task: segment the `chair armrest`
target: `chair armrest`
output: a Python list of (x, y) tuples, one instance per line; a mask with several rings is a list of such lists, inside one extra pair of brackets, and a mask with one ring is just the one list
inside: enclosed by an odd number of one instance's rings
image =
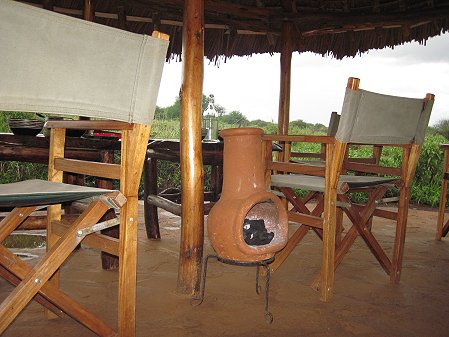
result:
[[(309, 163), (306, 162), (296, 163), (289, 162), (290, 154), (282, 160), (273, 160), (273, 157), (271, 149), (271, 142), (275, 141), (290, 144), (294, 142), (319, 143), (324, 146), (335, 143), (335, 137), (331, 136), (303, 135), (264, 135), (262, 139), (266, 142), (266, 149), (267, 153), (266, 160), (266, 168), (271, 171), (276, 172), (300, 173), (310, 175), (324, 176), (325, 172), (325, 165), (311, 162)], [(316, 154), (318, 158), (325, 159), (325, 153)], [(286, 151), (289, 152), (289, 144)]]
[(261, 138), (265, 141), (269, 141), (292, 142), (307, 142), (314, 143), (331, 144), (335, 143), (335, 137), (331, 136), (303, 135), (265, 135)]

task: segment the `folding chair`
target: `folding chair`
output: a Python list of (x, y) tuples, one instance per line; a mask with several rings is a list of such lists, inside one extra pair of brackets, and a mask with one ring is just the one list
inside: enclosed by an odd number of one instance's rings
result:
[[(0, 306), (0, 335), (33, 298), (57, 314), (64, 312), (100, 336), (135, 336), (136, 259), (137, 243), (137, 206), (138, 188), (168, 44), (167, 36), (155, 32), (153, 37), (134, 34), (103, 26), (11, 1), (0, 0), (0, 68), (2, 75), (0, 83), (0, 111), (26, 111), (98, 118), (93, 120), (47, 122), (51, 132), (48, 173), (48, 181), (36, 180), (0, 185), (0, 206), (12, 206), (16, 208), (0, 222), (0, 241), (2, 241), (36, 209), (47, 206), (47, 252), (33, 268), (0, 244), (0, 274), (16, 287)], [(119, 257), (118, 306), (118, 332), (58, 288), (59, 268), (80, 242)], [(95, 129), (122, 130), (120, 165), (80, 161), (64, 157), (65, 134), (67, 129)], [(120, 180), (120, 191), (114, 191), (62, 184), (63, 171)], [(73, 222), (67, 225), (61, 221), (61, 203), (87, 198), (91, 198), (88, 208)], [(100, 229), (120, 224), (120, 239), (113, 239), (97, 233)], [(109, 208), (119, 208), (120, 218), (97, 223)]]
[[(399, 282), (404, 248), (410, 189), (416, 165), (435, 97), (428, 93), (425, 99), (416, 99), (383, 95), (359, 89), (359, 79), (349, 78), (336, 137), (324, 136), (265, 136), (267, 143), (267, 169), (276, 172), (269, 177), (271, 186), (278, 189), (294, 207), (289, 212), (289, 220), (301, 225), (291, 237), (286, 247), (276, 257), (273, 268), (277, 268), (312, 228), (322, 239), (322, 264), (319, 282), (321, 299), (328, 302), (333, 292), (334, 270), (341, 261), (358, 235), (360, 235), (390, 278), (391, 282)], [(292, 142), (312, 142), (325, 144), (326, 148), (325, 166), (279, 162), (274, 160), (270, 150), (272, 141)], [(402, 162), (400, 167), (385, 167), (375, 158), (352, 161), (347, 159), (349, 144), (366, 145), (373, 145), (377, 147), (399, 147), (402, 151)], [(372, 233), (372, 221), (374, 215), (396, 221), (395, 239), (391, 260)], [(379, 208), (377, 203), (389, 189), (397, 189), (399, 193), (398, 210), (394, 211)], [(340, 208), (353, 224), (336, 249), (337, 225), (338, 227), (337, 212)], [(297, 189), (320, 192), (314, 208), (310, 209), (296, 193)], [(368, 194), (368, 201), (364, 204), (358, 204), (349, 199), (352, 192), (362, 192)]]
[(447, 210), (446, 203), (447, 205), (448, 191), (449, 169), (449, 144), (441, 144), (440, 146), (444, 153), (444, 157), (442, 177), (441, 190), (438, 216), (437, 223), (437, 234), (436, 239), (439, 240), (446, 236), (449, 231), (449, 219), (445, 219), (445, 215)]

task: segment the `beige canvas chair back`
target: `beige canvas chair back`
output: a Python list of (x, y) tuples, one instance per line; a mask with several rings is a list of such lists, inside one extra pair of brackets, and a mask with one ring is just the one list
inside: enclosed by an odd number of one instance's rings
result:
[(0, 88), (0, 111), (21, 111), (62, 114), (103, 118), (132, 123), (150, 124), (153, 118), (162, 70), (168, 42), (148, 36), (135, 34), (85, 21), (8, 0), (0, 0), (0, 71), (1, 75)]
[(338, 130), (335, 137), (340, 141), (344, 143), (381, 144), (422, 144), (424, 140), (424, 136), (429, 120), (433, 104), (433, 99), (423, 103), (423, 99), (407, 98), (380, 94), (360, 89), (358, 91), (347, 87), (346, 91)]

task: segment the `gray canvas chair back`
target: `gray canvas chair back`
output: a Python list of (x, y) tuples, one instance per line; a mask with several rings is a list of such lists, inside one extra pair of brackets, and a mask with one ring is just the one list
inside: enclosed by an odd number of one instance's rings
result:
[(0, 71), (1, 75), (0, 88), (0, 111), (21, 111), (63, 114), (103, 118), (141, 124), (150, 124), (153, 117), (164, 62), (157, 61), (165, 58), (168, 45), (168, 41), (131, 33), (58, 14), (8, 0), (0, 0)]
[(335, 137), (343, 143), (388, 144), (422, 144), (424, 140), (424, 136), (429, 120), (433, 104), (433, 99), (424, 105), (422, 99), (409, 98), (385, 95), (372, 92), (360, 89), (355, 91), (347, 87), (345, 95), (339, 127)]

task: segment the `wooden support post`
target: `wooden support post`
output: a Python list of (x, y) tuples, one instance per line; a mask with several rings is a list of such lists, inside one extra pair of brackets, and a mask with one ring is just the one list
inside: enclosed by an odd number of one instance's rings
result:
[(95, 0), (84, 0), (84, 6), (83, 15), (83, 19), (87, 21), (94, 21), (95, 14), (94, 1)]
[(292, 46), (293, 25), (289, 22), (283, 23), (282, 32), (282, 44), (280, 64), (281, 68), (280, 75), (280, 89), (279, 104), (278, 127), (278, 133), (282, 135), (288, 134), (289, 117), (290, 107), (291, 72)]
[[(281, 42), (282, 46), (280, 60), (281, 65), (280, 76), (280, 89), (279, 102), (278, 125), (278, 134), (283, 135), (288, 135), (290, 104), (291, 76), (292, 43), (293, 27), (292, 23), (284, 22), (282, 28)], [(278, 160), (284, 161), (288, 161), (290, 152), (290, 144), (284, 144), (284, 148), (283, 152), (278, 154)]]
[(203, 249), (204, 229), (203, 203), (204, 199), (203, 192), (204, 188), (202, 156), (201, 135), (202, 97), (204, 52), (204, 0), (186, 0), (184, 4), (183, 51), (183, 78), (181, 92), (181, 141), (180, 145), (182, 206), (182, 218), (180, 250), (177, 291), (186, 294), (193, 294), (199, 290), (199, 284)]
[(157, 159), (149, 157), (147, 154), (144, 166), (144, 215), (147, 235), (148, 239), (155, 239), (159, 240), (161, 238), (158, 217), (158, 208), (148, 202), (148, 195), (158, 195), (157, 178)]

